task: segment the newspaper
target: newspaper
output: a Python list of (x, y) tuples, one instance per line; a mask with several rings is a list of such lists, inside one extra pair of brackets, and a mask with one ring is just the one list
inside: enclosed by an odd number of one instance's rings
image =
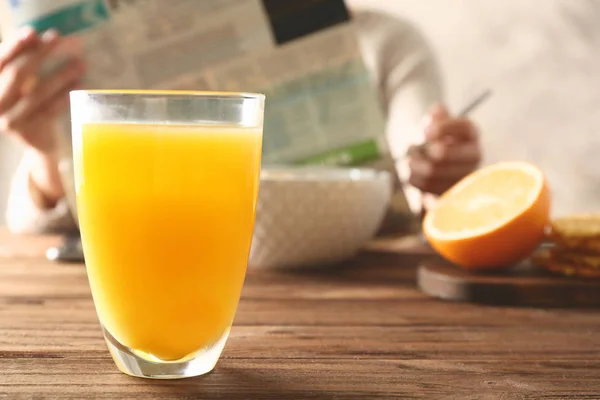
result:
[(376, 88), (362, 60), (354, 25), (342, 0), (5, 0), (0, 0), (3, 37), (26, 23), (41, 31), (54, 27), (64, 35), (80, 37), (88, 70), (84, 87), (92, 89), (175, 89), (259, 92), (267, 95), (263, 146), (263, 161), (267, 164), (313, 164), (356, 165), (376, 160), (387, 152), (384, 136), (384, 119)]

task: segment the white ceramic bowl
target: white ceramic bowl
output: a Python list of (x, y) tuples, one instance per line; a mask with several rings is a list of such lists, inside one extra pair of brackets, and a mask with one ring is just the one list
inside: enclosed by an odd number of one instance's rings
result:
[(287, 268), (329, 265), (352, 257), (375, 235), (383, 220), (390, 201), (392, 188), (391, 176), (388, 172), (369, 169), (279, 167), (262, 169), (254, 236), (248, 268)]

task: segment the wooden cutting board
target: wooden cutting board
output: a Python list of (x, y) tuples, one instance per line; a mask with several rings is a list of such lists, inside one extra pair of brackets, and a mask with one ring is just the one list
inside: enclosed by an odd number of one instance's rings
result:
[(542, 307), (555, 307), (600, 308), (600, 280), (585, 279), (556, 276), (536, 268), (527, 263), (518, 266), (513, 269), (494, 273), (471, 273), (436, 257), (428, 260), (419, 266), (417, 274), (418, 285), (423, 292), (431, 296), (445, 300), (460, 301), (492, 305)]

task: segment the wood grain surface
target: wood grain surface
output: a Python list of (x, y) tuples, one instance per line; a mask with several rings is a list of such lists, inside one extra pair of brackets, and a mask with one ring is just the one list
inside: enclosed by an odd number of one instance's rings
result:
[(418, 291), (415, 281), (416, 267), (429, 250), (415, 240), (387, 240), (374, 243), (355, 260), (325, 272), (299, 273), (273, 273), (249, 271), (233, 330), (221, 360), (213, 372), (203, 377), (174, 381), (152, 381), (132, 378), (118, 372), (103, 342), (87, 284), (84, 266), (76, 264), (55, 264), (45, 260), (42, 254), (55, 238), (15, 238), (0, 232), (0, 399), (130, 399), (369, 399), (373, 398), (484, 399), (600, 399), (600, 313), (592, 310), (579, 310), (487, 307), (470, 304), (438, 301)]

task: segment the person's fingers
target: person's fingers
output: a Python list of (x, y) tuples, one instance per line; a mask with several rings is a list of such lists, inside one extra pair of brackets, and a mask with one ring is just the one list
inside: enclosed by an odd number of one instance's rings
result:
[(426, 147), (426, 157), (430, 159), (433, 163), (440, 164), (454, 163), (459, 164), (479, 164), (481, 157), (480, 145), (474, 141), (463, 142), (452, 144), (437, 141), (434, 142), (430, 142)]
[(64, 93), (67, 89), (71, 87), (82, 78), (84, 72), (83, 63), (77, 60), (70, 63), (62, 68), (53, 76), (46, 79), (39, 84), (31, 94), (20, 99), (0, 120), (0, 128), (8, 130), (14, 129), (23, 124), (25, 120), (35, 117), (35, 114), (40, 112), (43, 105), (60, 93)]
[[(40, 71), (42, 70), (38, 69), (35, 74), (28, 76), (23, 82), (21, 86), (21, 95), (26, 96), (30, 94), (37, 85), (40, 78)], [(41, 35), (40, 40), (41, 42), (46, 44), (50, 47), (45, 57), (48, 57), (50, 51), (54, 51), (59, 44), (54, 41), (58, 40), (58, 32), (54, 30), (48, 30)], [(40, 69), (42, 66), (40, 64)]]
[(432, 123), (426, 131), (426, 139), (429, 141), (478, 141), (478, 132), (476, 127), (470, 120), (462, 118), (457, 119), (451, 119)]
[(39, 37), (34, 29), (28, 26), (26, 26), (21, 28), (15, 37), (7, 40), (0, 43), (0, 71), (22, 51), (27, 47), (35, 45), (39, 43)]
[(431, 171), (421, 171), (413, 166), (407, 182), (424, 193), (430, 193), (440, 195), (450, 188), (456, 181), (455, 179), (437, 176)]
[(474, 163), (446, 163), (440, 164), (431, 162), (429, 159), (418, 156), (410, 158), (408, 165), (410, 170), (408, 182), (412, 185), (424, 192), (436, 194), (441, 194), (461, 179), (476, 169), (477, 165)]
[(425, 180), (431, 180), (439, 178), (457, 178), (459, 179), (475, 169), (476, 164), (472, 162), (466, 163), (434, 163), (427, 159), (419, 157), (415, 157), (410, 160), (408, 164), (412, 174), (420, 176)]
[(433, 126), (450, 118), (450, 115), (447, 109), (442, 104), (436, 103), (431, 107), (426, 115), (424, 122), (424, 136), (426, 140), (430, 134), (430, 130), (433, 129)]
[(27, 94), (27, 90), (31, 91), (37, 82), (37, 74), (40, 67), (46, 58), (56, 47), (60, 43), (58, 34), (55, 32), (48, 32), (45, 36), (45, 40), (33, 50), (29, 50), (24, 54), (17, 57), (7, 64), (0, 73), (0, 114), (3, 114), (16, 103), (22, 95)]
[(450, 115), (449, 111), (447, 109), (444, 105), (437, 103), (439, 104), (436, 104), (431, 108), (429, 113), (431, 117), (432, 121), (433, 121), (437, 122), (446, 120), (451, 118)]
[(448, 179), (439, 179), (423, 181), (422, 177), (410, 175), (408, 183), (412, 186), (418, 189), (424, 193), (428, 193), (436, 195), (441, 195), (452, 187), (455, 183), (455, 181)]
[(45, 108), (43, 112), (46, 117), (51, 118), (55, 117), (59, 115), (67, 109), (69, 105), (69, 93), (71, 90), (75, 90), (75, 86), (71, 87), (73, 88), (68, 88), (65, 92), (60, 94), (57, 99), (52, 102)]
[(52, 118), (67, 110), (70, 102), (69, 95), (70, 91), (81, 89), (81, 81), (76, 81), (71, 85), (66, 87), (66, 88), (56, 95), (45, 104), (40, 107), (43, 111), (42, 111), (48, 118)]
[(50, 152), (54, 149), (55, 143), (55, 137), (47, 130), (48, 121), (54, 118), (68, 108), (69, 104), (69, 92), (80, 87), (80, 82), (77, 82), (72, 85), (65, 88), (55, 95), (50, 99), (40, 106), (39, 112), (27, 119), (19, 128), (21, 135), (20, 139), (26, 144), (43, 152)]

